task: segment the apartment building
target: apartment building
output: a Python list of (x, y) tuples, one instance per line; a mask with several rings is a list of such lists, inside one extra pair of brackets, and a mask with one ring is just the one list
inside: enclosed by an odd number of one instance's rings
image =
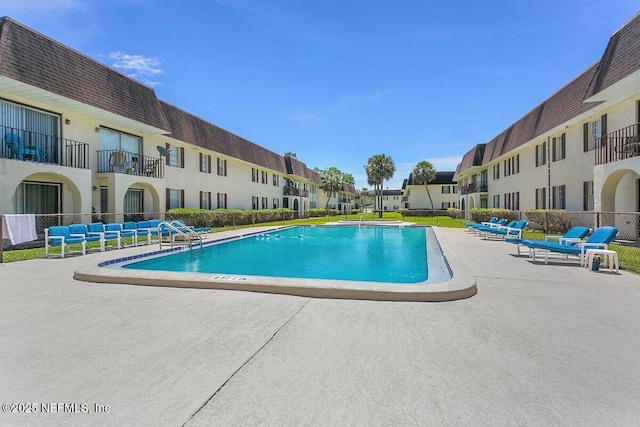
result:
[[(436, 178), (428, 184), (428, 193), (424, 185), (415, 183), (412, 174), (403, 181), (402, 190), (402, 208), (409, 209), (423, 210), (457, 208), (458, 206), (458, 186), (454, 179), (454, 171), (445, 171), (443, 172), (436, 172)], [(433, 206), (430, 202), (433, 201)], [(429, 198), (430, 194), (431, 200)]]
[(595, 63), (490, 141), (476, 145), (465, 154), (455, 173), (454, 179), (460, 186), (459, 205), (468, 215), (469, 210), (475, 207), (495, 207), (519, 210), (552, 208), (575, 211), (632, 212), (640, 210), (640, 16), (636, 15), (612, 35), (602, 56)]
[(321, 179), (319, 174), (297, 159), (279, 155), (157, 98), (154, 90), (88, 57), (5, 16), (0, 22), (0, 213), (62, 213), (115, 212), (129, 214), (160, 212), (173, 207), (260, 209), (290, 208), (302, 215), (310, 208), (321, 206)]
[[(321, 200), (323, 204), (322, 204), (317, 207), (322, 207), (327, 206), (328, 209), (333, 209), (337, 210), (341, 213), (346, 214), (350, 213), (355, 207), (354, 197), (356, 193), (356, 189), (353, 185), (343, 181), (342, 187), (338, 192), (330, 197), (328, 194), (323, 191), (321, 193)], [(327, 203), (327, 198), (329, 199)]]

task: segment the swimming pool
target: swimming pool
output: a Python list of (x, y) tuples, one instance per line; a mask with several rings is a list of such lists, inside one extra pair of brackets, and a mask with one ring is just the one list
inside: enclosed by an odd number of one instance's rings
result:
[[(319, 298), (332, 298), (389, 301), (450, 301), (467, 298), (476, 294), (476, 280), (456, 253), (455, 249), (436, 227), (414, 227), (426, 234), (426, 260), (428, 272), (427, 280), (416, 283), (398, 283), (356, 280), (310, 278), (219, 273), (211, 273), (125, 268), (133, 263), (157, 258), (161, 262), (170, 254), (182, 253), (186, 256), (190, 250), (180, 247), (159, 250), (150, 246), (141, 246), (119, 250), (120, 258), (110, 258), (108, 253), (93, 254), (95, 258), (102, 259), (96, 264), (86, 264), (74, 269), (74, 279), (97, 283), (138, 285), (160, 287), (235, 290)], [(224, 245), (240, 239), (250, 239), (260, 247), (259, 243), (264, 243), (290, 227), (258, 226), (254, 228), (223, 231), (213, 234), (213, 241), (207, 241), (205, 245)], [(335, 256), (330, 259), (342, 271), (352, 268), (344, 259)], [(289, 257), (289, 264), (294, 263), (297, 257)], [(375, 228), (388, 228), (389, 224)]]
[(427, 252), (427, 241), (425, 229), (421, 227), (321, 226), (304, 226), (291, 228), (269, 233), (261, 233), (255, 236), (208, 246), (201, 250), (186, 251), (162, 257), (132, 263), (122, 266), (129, 269), (175, 271), (260, 276), (283, 277), (413, 284), (426, 281), (428, 277)]

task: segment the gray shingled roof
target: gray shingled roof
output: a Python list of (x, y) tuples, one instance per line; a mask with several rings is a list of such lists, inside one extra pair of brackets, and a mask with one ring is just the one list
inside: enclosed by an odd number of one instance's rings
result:
[(308, 168), (305, 164), (294, 157), (284, 157), (286, 168), (286, 173), (292, 175), (303, 177), (308, 180), (316, 184), (322, 185), (322, 181), (321, 177), (319, 173), (313, 170)]
[(288, 173), (285, 164), (285, 158), (277, 154), (206, 121), (166, 102), (160, 101), (163, 110), (172, 129), (172, 138), (211, 150), (216, 152), (283, 173)]
[(592, 80), (586, 93), (585, 99), (605, 89), (636, 71), (640, 68), (640, 13), (637, 14), (619, 30), (612, 35), (596, 70)]
[(453, 177), (454, 180), (457, 180), (462, 172), (472, 167), (477, 166), (481, 166), (483, 160), (486, 144), (478, 144), (467, 152), (463, 157), (462, 161), (457, 167)]
[(169, 125), (164, 117), (154, 90), (94, 60), (7, 17), (2, 17), (0, 21), (0, 75), (74, 100), (163, 130), (170, 131)]
[[(587, 99), (640, 69), (640, 15), (639, 13), (619, 30), (612, 35), (600, 60), (525, 115), (487, 143), (481, 164), (486, 164), (564, 123), (600, 104), (599, 102), (583, 102)], [(473, 148), (463, 158), (456, 170), (455, 179), (459, 178), (460, 174), (473, 166), (480, 166), (471, 159), (477, 152)]]
[(342, 191), (345, 192), (352, 194), (356, 194), (356, 190), (354, 186), (349, 183), (345, 182), (343, 182), (342, 185)]
[[(442, 172), (436, 172), (436, 176), (434, 180), (428, 184), (454, 184), (453, 178), (455, 173), (452, 171), (444, 171)], [(402, 188), (404, 188), (408, 185), (423, 185), (421, 184), (417, 184), (413, 181), (413, 177), (412, 172), (409, 176), (409, 178), (404, 181)]]

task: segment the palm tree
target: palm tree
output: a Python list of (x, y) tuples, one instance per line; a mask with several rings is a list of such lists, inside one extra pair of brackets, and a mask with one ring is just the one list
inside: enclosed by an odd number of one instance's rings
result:
[(382, 190), (384, 181), (392, 178), (395, 172), (395, 165), (393, 160), (391, 157), (384, 154), (379, 154), (372, 156), (368, 159), (368, 163), (365, 167), (369, 184), (373, 183), (379, 190), (378, 196), (379, 202), (378, 206), (379, 214), (379, 218), (382, 218)]
[(413, 168), (412, 173), (412, 179), (415, 184), (422, 184), (424, 185), (431, 204), (431, 209), (435, 209), (433, 203), (432, 198), (429, 191), (428, 184), (435, 179), (436, 175), (436, 170), (433, 165), (433, 164), (428, 161), (421, 161)]
[(320, 172), (322, 181), (322, 188), (327, 195), (327, 202), (325, 206), (325, 210), (328, 207), (330, 199), (336, 195), (342, 188), (342, 177), (343, 173), (339, 169), (335, 167), (330, 167), (325, 170), (321, 170), (317, 171)]
[(284, 157), (292, 157), (297, 158), (297, 154), (296, 153), (291, 151), (288, 151), (284, 153)]

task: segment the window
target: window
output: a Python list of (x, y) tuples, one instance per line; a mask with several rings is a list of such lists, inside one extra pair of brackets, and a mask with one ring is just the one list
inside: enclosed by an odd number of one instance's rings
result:
[(494, 195), (493, 198), (493, 207), (495, 208), (499, 208), (500, 206), (500, 195)]
[(252, 182), (258, 182), (258, 169), (254, 168), (252, 168)]
[(202, 153), (199, 153), (200, 172), (209, 173), (211, 173), (211, 157), (210, 155), (206, 155)]
[(277, 198), (273, 198), (273, 209), (278, 209), (279, 207), (279, 199)]
[(594, 194), (593, 181), (583, 181), (583, 211), (594, 211)]
[(225, 159), (217, 158), (217, 175), (222, 176), (227, 176), (227, 160)]
[(602, 136), (606, 135), (607, 131), (607, 115), (605, 114), (598, 119), (594, 121), (583, 125), (583, 151), (586, 152), (595, 149), (598, 145)]
[(267, 184), (268, 182), (268, 172), (266, 171), (262, 171), (262, 181), (261, 179), (262, 184)]
[(566, 185), (562, 185), (560, 186), (556, 186), (552, 187), (552, 209), (566, 209)]
[(173, 146), (167, 143), (166, 148), (169, 152), (169, 154), (166, 158), (166, 165), (175, 167), (184, 168), (184, 148), (182, 147)]
[(515, 157), (515, 172), (513, 173), (519, 173), (520, 171), (520, 166), (519, 155), (518, 153)]
[(210, 210), (211, 208), (211, 192), (208, 192), (200, 191), (200, 209), (206, 209)]
[(444, 210), (449, 208), (451, 207), (451, 203), (449, 202), (442, 202), (442, 208), (440, 208)]
[(184, 190), (172, 189), (166, 188), (166, 209), (179, 208), (184, 208)]
[(128, 189), (124, 197), (123, 213), (128, 214), (140, 214), (144, 212), (143, 205), (143, 189)]
[(273, 174), (273, 186), (279, 186), (279, 176), (275, 174)]
[(546, 159), (547, 145), (546, 141), (542, 143), (542, 144), (535, 147), (536, 165), (536, 167), (541, 166), (546, 164)]
[(455, 185), (453, 187), (453, 193), (456, 194), (458, 193), (458, 187), (459, 186)]
[(535, 190), (535, 208), (538, 209), (546, 209), (546, 188), (540, 188)]
[(442, 186), (442, 194), (450, 194), (450, 186)]
[(268, 198), (266, 197), (262, 197), (261, 204), (261, 208), (264, 209), (268, 209)]
[(217, 208), (220, 209), (227, 209), (227, 193), (217, 193)]
[(511, 209), (511, 197), (510, 193), (505, 193), (504, 196), (504, 201), (505, 209)]
[(499, 163), (493, 166), (493, 178), (494, 180), (498, 180), (500, 177), (500, 165)]
[(258, 210), (258, 208), (259, 198), (256, 196), (252, 196), (252, 209), (254, 210)]
[(552, 138), (552, 160), (553, 162), (561, 160), (566, 157), (566, 134), (564, 133), (560, 136)]
[[(61, 185), (52, 183), (30, 182), (24, 181), (19, 184), (16, 190), (14, 200), (14, 212), (17, 214), (54, 214), (61, 213), (61, 208), (60, 203), (61, 197)], [(40, 221), (37, 217), (36, 221)]]
[(5, 101), (0, 101), (0, 138), (8, 133), (14, 133), (21, 137), (23, 141), (29, 141), (29, 144), (36, 147), (42, 152), (46, 151), (46, 156), (45, 160), (48, 162), (57, 162), (57, 151), (58, 137), (60, 134), (59, 124), (60, 120), (60, 116)]
[(512, 194), (512, 209), (518, 211), (520, 210), (519, 201), (519, 192), (515, 192), (513, 193)]

